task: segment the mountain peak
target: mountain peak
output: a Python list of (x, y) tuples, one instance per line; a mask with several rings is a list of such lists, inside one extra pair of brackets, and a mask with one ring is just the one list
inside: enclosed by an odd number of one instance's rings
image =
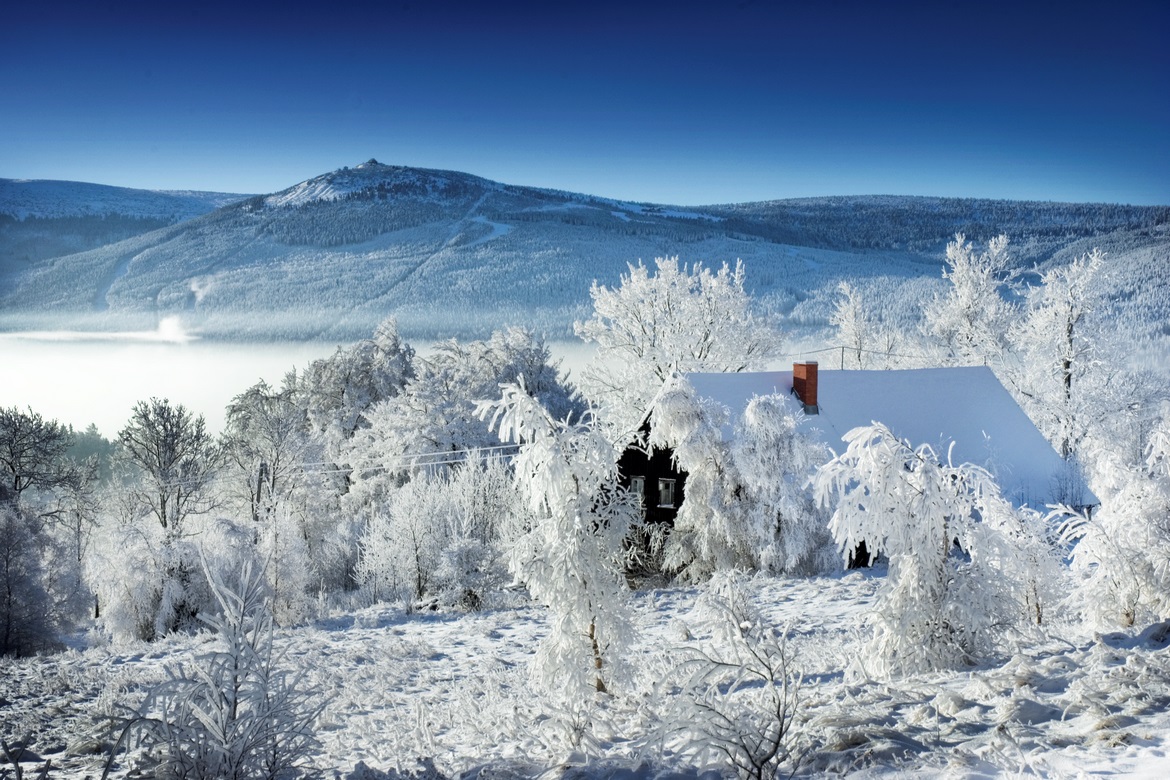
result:
[(432, 198), (451, 194), (454, 190), (465, 191), (468, 186), (481, 188), (490, 187), (492, 183), (469, 174), (385, 164), (373, 158), (352, 168), (346, 167), (312, 178), (267, 197), (264, 202), (270, 207), (298, 206), (308, 203), (322, 201), (335, 201), (357, 197), (383, 199), (396, 198)]

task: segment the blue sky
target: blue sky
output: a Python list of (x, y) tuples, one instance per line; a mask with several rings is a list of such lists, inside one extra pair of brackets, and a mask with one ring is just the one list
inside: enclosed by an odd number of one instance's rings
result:
[(0, 31), (0, 177), (70, 179), (144, 188), (272, 192), (323, 172), (376, 157), (381, 162), (461, 170), (501, 181), (653, 202), (697, 204), (834, 194), (905, 194), (1170, 204), (1170, 2), (1057, 3), (711, 2), (468, 3), (451, 0), (266, 5), (262, 3), (46, 3), (6, 9)]

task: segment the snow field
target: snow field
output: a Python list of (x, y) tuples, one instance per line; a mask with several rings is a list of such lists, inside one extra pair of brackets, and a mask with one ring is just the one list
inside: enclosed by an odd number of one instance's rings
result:
[[(507, 776), (642, 777), (694, 772), (658, 721), (681, 646), (710, 641), (711, 628), (694, 609), (699, 590), (675, 588), (632, 593), (631, 610), (640, 634), (628, 660), (637, 668), (632, 689), (600, 700), (587, 719), (544, 706), (529, 680), (528, 665), (547, 629), (544, 609), (518, 604), (467, 615), (430, 612), (409, 614), (382, 604), (278, 633), (276, 645), (284, 666), (300, 673), (326, 704), (317, 727), (322, 749), (314, 764), (323, 777), (381, 778), (418, 773), (426, 759), (443, 775)], [(1170, 625), (1158, 624), (1143, 633), (1076, 636), (1021, 637), (1021, 648), (999, 665), (953, 673), (936, 673), (880, 683), (846, 674), (857, 666), (864, 611), (871, 605), (883, 572), (808, 579), (755, 578), (748, 586), (756, 605), (774, 624), (788, 627), (797, 665), (804, 673), (794, 738), (805, 757), (797, 775), (870, 777), (1113, 776), (1165, 777), (1170, 771)], [(0, 717), (7, 739), (31, 737), (30, 749), (70, 776), (100, 775), (104, 719), (141, 700), (149, 688), (164, 678), (164, 666), (185, 662), (215, 641), (209, 634), (168, 637), (156, 643), (92, 648), (26, 660), (0, 659)], [(133, 756), (119, 761), (113, 777), (135, 777)]]

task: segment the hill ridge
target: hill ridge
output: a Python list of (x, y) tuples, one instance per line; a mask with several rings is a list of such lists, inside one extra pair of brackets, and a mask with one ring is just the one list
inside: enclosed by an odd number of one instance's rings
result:
[(616, 284), (629, 264), (669, 255), (710, 264), (744, 260), (750, 288), (762, 306), (794, 330), (825, 328), (839, 281), (848, 280), (882, 298), (884, 318), (911, 325), (940, 281), (944, 245), (960, 232), (977, 243), (1004, 232), (1011, 236), (1018, 269), (1029, 270), (1067, 261), (1070, 248), (1091, 240), (1110, 252), (1120, 305), (1136, 330), (1151, 338), (1170, 316), (1170, 284), (1153, 269), (1168, 259), (1170, 208), (898, 196), (840, 196), (696, 207), (635, 203), (600, 196), (501, 183), (463, 172), (389, 165), (372, 160), (311, 177), (273, 194), (250, 196), (188, 219), (70, 253), (4, 261), (4, 242), (14, 225), (0, 223), (0, 330), (59, 320), (73, 327), (111, 327), (115, 320), (149, 325), (163, 316), (176, 316), (213, 338), (353, 338), (367, 335), (384, 316), (397, 315), (405, 332), (443, 337), (481, 335), (505, 324), (525, 325), (555, 335), (571, 334), (573, 321), (587, 315), (591, 283)]

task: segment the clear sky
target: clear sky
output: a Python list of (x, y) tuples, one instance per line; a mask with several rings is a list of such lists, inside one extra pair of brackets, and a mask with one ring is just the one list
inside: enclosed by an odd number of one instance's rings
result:
[(0, 16), (0, 177), (80, 180), (140, 188), (272, 192), (327, 171), (376, 157), (380, 162), (467, 171), (490, 179), (637, 200), (688, 205), (817, 195), (910, 194), (1170, 205), (1170, 2), (841, 2), (830, 0), (718, 2), (457, 2), (453, 0), (266, 4), (237, 0), (65, 3), (46, 0), (12, 4)]

